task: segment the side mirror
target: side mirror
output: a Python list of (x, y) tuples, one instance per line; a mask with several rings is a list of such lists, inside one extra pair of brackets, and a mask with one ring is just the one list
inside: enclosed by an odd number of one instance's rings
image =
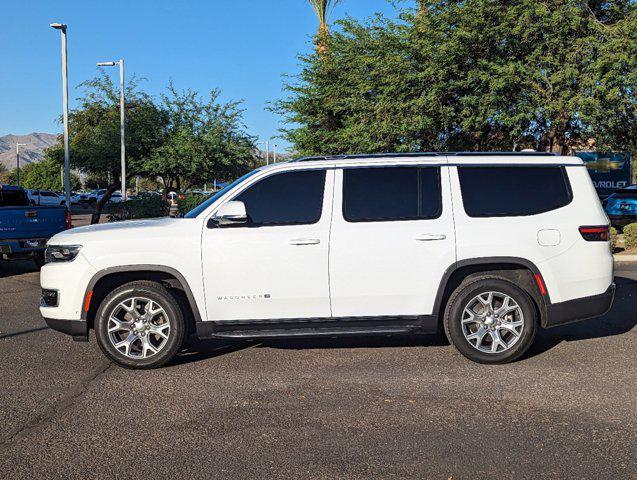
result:
[(228, 201), (219, 208), (212, 219), (217, 226), (223, 226), (247, 223), (248, 219), (244, 203), (240, 201)]

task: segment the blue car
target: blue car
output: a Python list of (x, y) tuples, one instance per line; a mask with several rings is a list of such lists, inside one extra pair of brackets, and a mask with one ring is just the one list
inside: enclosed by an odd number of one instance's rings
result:
[(633, 185), (617, 191), (605, 199), (604, 204), (605, 210), (613, 226), (621, 228), (626, 225), (632, 223), (637, 222), (637, 185)]

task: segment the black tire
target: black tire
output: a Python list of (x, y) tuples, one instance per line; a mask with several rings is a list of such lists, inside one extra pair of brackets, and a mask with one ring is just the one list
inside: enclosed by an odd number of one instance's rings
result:
[[(141, 280), (122, 285), (106, 296), (99, 306), (95, 319), (95, 333), (98, 344), (105, 355), (114, 362), (123, 367), (133, 369), (151, 369), (160, 367), (170, 361), (181, 348), (187, 333), (187, 327), (183, 313), (177, 300), (166, 287), (156, 282)], [(153, 301), (163, 308), (170, 321), (170, 331), (163, 347), (156, 353), (146, 358), (131, 358), (115, 348), (109, 337), (108, 330), (108, 320), (112, 312), (122, 302), (131, 297), (142, 297)]]
[(44, 252), (40, 252), (42, 253), (37, 253), (33, 258), (35, 264), (38, 269), (41, 269), (45, 264), (45, 259)]
[[(537, 309), (530, 295), (524, 290), (509, 281), (497, 276), (482, 276), (464, 282), (456, 289), (450, 297), (445, 310), (444, 321), (444, 327), (446, 335), (451, 344), (465, 357), (478, 363), (491, 364), (502, 364), (514, 361), (522, 356), (532, 344), (537, 330), (538, 318)], [(518, 339), (509, 349), (495, 353), (489, 353), (478, 350), (465, 336), (463, 332), (462, 318), (467, 304), (478, 295), (491, 291), (500, 292), (511, 297), (521, 309), (524, 323)]]

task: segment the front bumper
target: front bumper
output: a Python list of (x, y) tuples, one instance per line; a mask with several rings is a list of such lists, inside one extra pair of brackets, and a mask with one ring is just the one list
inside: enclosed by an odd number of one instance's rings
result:
[(68, 262), (56, 262), (45, 264), (40, 273), (40, 283), (43, 290), (58, 291), (56, 306), (50, 306), (45, 303), (41, 303), (40, 308), (41, 315), (45, 318), (64, 320), (80, 320), (82, 316), (82, 310), (86, 288), (96, 271), (80, 251), (75, 260)]
[(552, 304), (546, 306), (546, 315), (543, 322), (543, 327), (548, 328), (571, 323), (596, 317), (603, 315), (609, 311), (613, 303), (616, 285), (613, 282), (604, 293), (597, 295), (575, 299), (563, 302)]
[(45, 317), (44, 319), (47, 325), (52, 329), (66, 334), (72, 336), (74, 341), (88, 341), (88, 324), (86, 321), (78, 320), (64, 320), (47, 318)]

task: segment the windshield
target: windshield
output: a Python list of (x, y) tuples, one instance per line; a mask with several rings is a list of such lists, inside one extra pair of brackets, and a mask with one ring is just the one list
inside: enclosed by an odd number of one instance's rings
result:
[(205, 210), (212, 204), (228, 191), (259, 171), (258, 169), (250, 172), (241, 177), (230, 184), (210, 197), (198, 206), (193, 209), (184, 215), (184, 218), (195, 218)]

